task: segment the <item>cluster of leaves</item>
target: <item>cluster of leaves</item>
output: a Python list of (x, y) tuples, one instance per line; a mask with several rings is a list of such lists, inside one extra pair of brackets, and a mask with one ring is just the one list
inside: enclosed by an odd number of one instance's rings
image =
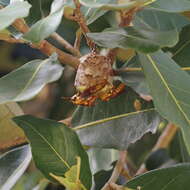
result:
[[(120, 48), (126, 51), (133, 50), (132, 58), (123, 65), (120, 71), (126, 67), (140, 67), (144, 71), (132, 72), (126, 71), (119, 74), (120, 80), (128, 85), (123, 93), (108, 102), (99, 102), (93, 107), (78, 107), (72, 117), (72, 129), (64, 124), (50, 120), (37, 118), (23, 114), (16, 102), (26, 101), (36, 96), (45, 85), (58, 80), (62, 75), (64, 67), (60, 65), (56, 53), (44, 60), (34, 60), (18, 68), (0, 79), (0, 102), (1, 118), (7, 116), (6, 121), (9, 122), (10, 128), (18, 134), (19, 138), (28, 138), (30, 145), (23, 146), (6, 153), (0, 157), (0, 189), (11, 189), (27, 167), (32, 157), (38, 169), (52, 182), (59, 182), (69, 190), (79, 189), (88, 190), (97, 187), (92, 187), (92, 178), (101, 170), (110, 168), (110, 164), (118, 158), (109, 159), (104, 161), (104, 154), (107, 154), (106, 159), (116, 151), (110, 149), (126, 150), (130, 144), (135, 142), (148, 132), (155, 132), (159, 125), (164, 119), (175, 124), (181, 128), (186, 148), (190, 153), (190, 106), (189, 101), (190, 85), (190, 77), (188, 73), (188, 66), (189, 30), (190, 20), (180, 13), (190, 10), (190, 0), (160, 0), (154, 1), (143, 0), (125, 1), (117, 4), (115, 0), (101, 0), (97, 1), (87, 0), (80, 0), (82, 11), (88, 25), (92, 26), (94, 22), (104, 17), (108, 19), (109, 26), (100, 31), (93, 31), (86, 35), (99, 46), (105, 48)], [(50, 10), (47, 16), (41, 19), (34, 17), (36, 1), (9, 0), (11, 1), (0, 0), (0, 4), (5, 7), (0, 10), (0, 33), (4, 33), (8, 36), (14, 36), (18, 37), (26, 43), (38, 44), (56, 31), (60, 25), (64, 15), (75, 7), (72, 1), (54, 0), (50, 6)], [(136, 189), (140, 187), (146, 190), (153, 189), (179, 189), (183, 187), (184, 190), (189, 188), (189, 164), (182, 164), (174, 167), (152, 171), (123, 183), (126, 188)], [(131, 27), (119, 27), (116, 15), (118, 11), (125, 11), (146, 6), (137, 12), (133, 19)], [(11, 26), (16, 19), (25, 18), (31, 26), (29, 31), (24, 34), (17, 31), (16, 35)], [(102, 155), (102, 163), (94, 168), (91, 158)], [(136, 110), (134, 103), (137, 99), (141, 105), (140, 110)], [(153, 98), (153, 102), (143, 100), (142, 97), (149, 96)], [(11, 139), (4, 139), (0, 142), (8, 144)], [(87, 154), (84, 146), (92, 147)], [(2, 122), (1, 131), (5, 130)], [(97, 186), (96, 176), (93, 181)]]

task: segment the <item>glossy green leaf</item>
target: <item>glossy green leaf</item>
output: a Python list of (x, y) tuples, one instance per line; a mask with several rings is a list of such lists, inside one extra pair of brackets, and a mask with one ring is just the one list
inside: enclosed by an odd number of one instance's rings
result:
[(144, 53), (148, 53), (156, 51), (163, 47), (171, 47), (175, 45), (178, 41), (178, 34), (176, 30), (164, 31), (160, 31), (152, 29), (146, 27), (142, 28), (131, 27), (128, 27), (124, 28), (110, 28), (103, 31), (99, 33), (88, 33), (87, 36), (91, 38), (91, 39), (95, 41), (95, 43), (102, 47), (111, 48), (123, 48), (125, 49), (132, 48), (138, 51), (140, 51)]
[[(90, 7), (82, 6), (82, 8), (81, 9), (84, 16), (86, 20), (87, 25), (89, 25), (96, 21), (99, 18), (108, 12), (108, 10), (104, 10), (99, 7), (95, 8), (96, 7)], [(110, 2), (113, 0), (99, 0), (98, 3), (105, 3)]]
[(43, 87), (48, 83), (58, 80), (62, 74), (63, 70), (63, 67), (59, 64), (57, 60), (57, 56), (54, 54), (49, 58), (45, 60), (35, 60), (28, 63), (8, 74), (1, 78), (0, 79), (0, 102), (1, 104), (9, 102), (22, 101), (27, 100), (33, 97), (38, 94)]
[(32, 6), (30, 10), (30, 13), (26, 19), (25, 19), (30, 26), (32, 25), (41, 19), (44, 18), (45, 15), (47, 15), (52, 2), (52, 0), (42, 0), (38, 1), (34, 0), (28, 0), (28, 1)]
[(186, 145), (190, 153), (190, 104), (189, 99), (190, 85), (189, 87), (190, 81), (190, 76), (186, 72), (181, 70), (179, 66), (166, 54), (160, 51), (153, 54), (146, 55), (140, 54), (140, 60), (143, 67), (152, 96), (153, 96), (154, 104), (157, 110), (163, 117), (177, 125), (181, 127)]
[(86, 20), (87, 25), (89, 25), (96, 21), (97, 19), (101, 17), (108, 12), (107, 10), (103, 10), (99, 8), (86, 8), (85, 6), (85, 10), (83, 7), (84, 10), (83, 11), (84, 16)]
[(65, 1), (61, 0), (54, 0), (51, 5), (51, 10), (50, 14), (60, 10), (61, 9), (63, 9), (63, 6), (66, 4)]
[(114, 0), (104, 0), (100, 1), (86, 0), (79, 0), (82, 5), (93, 8), (100, 8), (106, 10), (123, 10), (121, 9), (129, 10), (135, 7), (142, 6), (143, 6), (150, 3), (154, 2), (154, 0), (142, 0), (126, 1), (125, 3), (121, 3), (119, 4)]
[(10, 5), (12, 3), (19, 2), (23, 2), (25, 0), (10, 0)]
[(24, 172), (27, 168), (32, 158), (30, 148), (28, 145), (23, 146), (18, 148), (16, 148), (4, 154), (0, 157), (0, 189), (2, 190), (6, 190), (11, 189)]
[(16, 19), (21, 18), (28, 16), (31, 5), (26, 1), (22, 2), (16, 2), (11, 4), (4, 8), (0, 10), (0, 30), (2, 30), (4, 29), (13, 23)]
[(150, 93), (144, 74), (140, 71), (135, 72), (127, 71), (125, 73), (121, 73), (119, 76), (121, 77), (123, 82), (127, 85), (134, 89), (139, 95), (150, 95)]
[(0, 0), (0, 5), (7, 6), (10, 2), (10, 0)]
[(190, 1), (188, 0), (179, 0), (181, 1), (177, 0), (158, 0), (156, 1), (152, 4), (149, 6), (154, 10), (159, 10), (167, 12), (182, 12), (190, 10)]
[(118, 160), (118, 155), (119, 155), (117, 150), (111, 149), (94, 148), (90, 148), (88, 151), (88, 153), (90, 164), (91, 170), (93, 174), (100, 171), (101, 170), (110, 170), (112, 168), (111, 165), (114, 161)]
[(173, 58), (176, 62), (178, 64), (182, 67), (190, 68), (189, 59), (190, 61), (190, 55), (189, 51), (190, 47), (190, 35), (189, 37), (190, 29), (190, 25), (188, 25), (188, 26), (184, 28), (180, 34), (180, 38), (178, 44), (174, 47), (171, 49), (168, 50), (172, 53), (172, 60)]
[[(45, 179), (41, 172), (39, 170), (35, 170), (31, 172), (29, 171), (30, 172), (25, 172), (20, 178), (11, 190), (40, 190), (41, 185), (42, 182), (42, 184), (46, 183), (46, 187), (48, 183), (49, 183), (51, 182), (47, 179)], [(45, 190), (45, 188), (41, 189), (41, 190)]]
[(164, 31), (173, 30), (175, 29), (179, 31), (186, 25), (190, 24), (190, 20), (186, 17), (180, 14), (176, 13), (170, 13), (158, 10), (153, 10), (149, 8), (147, 8), (137, 12), (137, 13), (134, 18), (133, 22), (134, 26), (138, 27), (142, 27), (145, 25), (150, 28), (151, 28), (161, 31), (159, 30)]
[(189, 190), (190, 182), (189, 178), (190, 176), (190, 164), (180, 164), (169, 168), (159, 169), (148, 172), (129, 181), (125, 186), (136, 190), (138, 186), (140, 190), (173, 190)]
[(107, 171), (103, 170), (102, 170), (98, 172), (94, 175), (94, 189), (99, 190), (101, 190), (110, 178), (113, 172), (113, 169), (111, 169)]
[[(146, 102), (139, 98), (140, 97), (129, 88), (127, 88), (126, 92), (106, 102), (99, 101), (95, 106), (91, 107), (79, 107), (74, 114), (72, 122), (73, 126), (76, 126), (75, 130), (78, 134), (82, 144), (89, 146), (104, 148), (112, 148), (126, 150), (129, 145), (130, 144), (135, 142), (142, 137), (145, 133), (150, 132), (155, 132), (157, 127), (160, 122), (160, 117), (155, 111), (151, 103)], [(140, 111), (136, 111), (134, 107), (134, 102), (137, 98), (141, 103), (142, 108)]]
[[(121, 78), (123, 83), (124, 83), (128, 86), (129, 86), (133, 89), (139, 94), (142, 95), (150, 95), (150, 91), (147, 84), (146, 79), (143, 72), (141, 71), (125, 71), (123, 72), (119, 72), (118, 74)], [(127, 68), (134, 68), (132, 67), (138, 68), (140, 69), (141, 67), (140, 62), (137, 56), (134, 56), (133, 58), (128, 61), (127, 62), (123, 67), (122, 69)]]
[(51, 173), (57, 176), (64, 176), (65, 172), (66, 172), (74, 165), (76, 165), (76, 158), (77, 156), (81, 158), (81, 168), (80, 179), (82, 183), (89, 190), (91, 186), (91, 173), (87, 154), (84, 150), (75, 132), (63, 124), (50, 120), (40, 119), (30, 116), (21, 116), (13, 119), (24, 131), (29, 140), (31, 144), (33, 157), (36, 165), (41, 171), (45, 176), (52, 180), (49, 174)]
[(68, 190), (87, 190), (83, 184), (81, 182), (79, 178), (80, 174), (81, 166), (81, 161), (80, 157), (77, 157), (77, 164), (72, 166), (65, 174), (65, 177), (56, 176), (56, 175), (50, 173), (50, 175), (54, 178)]
[(58, 27), (61, 22), (63, 14), (63, 9), (64, 11), (63, 4), (65, 3), (58, 4), (52, 3), (51, 11), (49, 15), (46, 17), (40, 20), (33, 25), (27, 33), (23, 35), (23, 38), (29, 41), (34, 43), (38, 43), (42, 40), (43, 40), (48, 37), (54, 32), (56, 31)]

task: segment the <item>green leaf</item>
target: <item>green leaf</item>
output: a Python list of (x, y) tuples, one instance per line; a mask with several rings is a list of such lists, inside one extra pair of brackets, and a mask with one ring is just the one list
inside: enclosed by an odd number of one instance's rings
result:
[[(113, 169), (111, 169), (107, 171), (103, 170), (102, 170), (98, 172), (94, 175), (94, 189), (99, 190), (101, 190), (108, 181), (110, 178), (113, 172)], [(114, 168), (114, 166), (111, 167)]]
[(183, 134), (185, 142), (189, 152), (190, 152), (190, 104), (189, 99), (190, 85), (189, 87), (190, 81), (190, 76), (186, 72), (181, 70), (179, 66), (166, 54), (160, 51), (153, 54), (146, 55), (140, 54), (140, 61), (143, 67), (146, 78), (150, 89), (152, 97), (153, 95), (154, 104), (158, 112), (165, 118), (171, 122), (181, 127)]
[(190, 1), (188, 0), (179, 0), (181, 1), (177, 0), (158, 0), (156, 1), (152, 4), (149, 6), (154, 10), (159, 10), (167, 12), (182, 12), (190, 10)]
[[(157, 127), (160, 122), (160, 117), (155, 111), (151, 103), (146, 102), (139, 98), (140, 97), (129, 88), (127, 88), (126, 92), (106, 102), (99, 101), (95, 106), (91, 107), (84, 107), (80, 106), (75, 112), (72, 119), (72, 125), (76, 127), (74, 128), (78, 134), (81, 141), (83, 145), (91, 146), (95, 147), (104, 148), (113, 148), (117, 149), (126, 150), (129, 145), (130, 144), (135, 142), (142, 137), (145, 133), (150, 132), (155, 132)], [(134, 107), (134, 101), (137, 100), (141, 102), (142, 109), (140, 111), (136, 111)]]
[(190, 35), (189, 37), (190, 29), (190, 25), (188, 25), (188, 26), (184, 28), (180, 34), (180, 39), (177, 45), (171, 49), (168, 50), (172, 53), (172, 57), (177, 63), (178, 64), (182, 67), (184, 67), (189, 68), (190, 64), (189, 66), (190, 55), (189, 51), (190, 47)]
[(101, 17), (109, 11), (107, 10), (103, 10), (99, 8), (88, 8), (84, 7), (86, 8), (83, 7), (82, 11), (86, 20), (87, 25), (89, 25), (96, 21), (97, 19)]
[(81, 182), (78, 175), (80, 175), (81, 166), (81, 162), (80, 157), (77, 157), (77, 164), (73, 166), (65, 173), (65, 177), (55, 176), (57, 175), (51, 174), (50, 175), (57, 180), (60, 184), (64, 185), (67, 190), (86, 190), (86, 189), (82, 183)]
[(129, 10), (136, 7), (140, 7), (150, 3), (154, 2), (154, 0), (138, 0), (130, 1), (126, 1), (126, 3), (122, 3), (118, 4), (115, 0), (104, 0), (100, 1), (88, 0), (79, 0), (82, 5), (93, 8), (100, 8), (106, 10), (120, 10), (125, 9), (125, 11)]
[(26, 142), (26, 140), (25, 136), (23, 132), (20, 128), (16, 127), (17, 125), (12, 120), (13, 117), (24, 114), (22, 110), (17, 103), (13, 102), (12, 103), (2, 104), (0, 106), (0, 145), (0, 149), (6, 149), (12, 146), (15, 146), (20, 144)]
[(176, 13), (169, 13), (162, 11), (157, 10), (153, 10), (149, 8), (147, 8), (140, 11), (138, 11), (133, 20), (133, 22), (134, 26), (138, 27), (142, 27), (145, 25), (150, 28), (163, 31), (175, 30), (175, 29), (179, 31), (186, 25), (190, 24), (190, 20), (184, 16), (180, 14)]
[(185, 190), (189, 190), (190, 182), (189, 178), (190, 174), (190, 164), (180, 164), (173, 167), (161, 169), (154, 170), (146, 173), (146, 174), (141, 175), (129, 181), (125, 186), (133, 189), (137, 189), (138, 186), (140, 190), (181, 190), (179, 189)]
[(103, 31), (99, 33), (88, 33), (87, 36), (93, 40), (95, 41), (95, 43), (102, 47), (111, 48), (123, 48), (125, 49), (132, 48), (136, 50), (144, 53), (148, 53), (156, 51), (163, 47), (171, 47), (175, 45), (178, 41), (178, 34), (176, 30), (164, 31), (160, 31), (152, 29), (146, 27), (142, 28), (132, 27), (128, 27), (124, 28), (110, 28)]
[(27, 145), (17, 148), (14, 149), (4, 154), (0, 157), (0, 189), (2, 190), (6, 190), (11, 189), (24, 172), (27, 168), (31, 160), (32, 155), (31, 157), (30, 147)]
[(7, 6), (10, 2), (10, 0), (0, 0), (0, 5)]
[(139, 95), (143, 95), (148, 96), (150, 95), (150, 93), (144, 74), (140, 71), (135, 72), (127, 71), (126, 72), (119, 75), (122, 79), (123, 82), (127, 85), (134, 89)]
[(88, 153), (91, 169), (92, 173), (95, 174), (95, 173), (100, 171), (101, 170), (110, 170), (112, 168), (111, 165), (114, 161), (118, 160), (118, 151), (113, 149), (109, 149), (95, 148), (90, 148), (87, 153)]
[[(11, 190), (40, 190), (41, 185), (41, 182), (45, 186), (44, 182), (46, 182), (46, 186), (47, 186), (49, 182), (50, 184), (49, 180), (45, 179), (41, 172), (38, 170), (32, 170), (32, 173), (31, 171), (27, 172), (24, 173), (17, 182)], [(41, 189), (41, 190), (45, 190), (45, 188)]]
[[(81, 6), (81, 11), (83, 14), (86, 20), (86, 24), (89, 25), (96, 21), (99, 18), (108, 12), (108, 10), (102, 10), (102, 9), (98, 7), (98, 8), (91, 7)], [(67, 1), (65, 5), (65, 7), (69, 7), (72, 10), (74, 10), (75, 6), (73, 2), (74, 1)], [(108, 2), (113, 0), (98, 0), (99, 3), (104, 2)]]
[(65, 172), (66, 172), (74, 165), (76, 165), (76, 158), (77, 156), (81, 158), (81, 168), (80, 179), (82, 183), (89, 190), (91, 186), (91, 173), (87, 154), (84, 150), (75, 132), (71, 129), (64, 125), (64, 124), (49, 120), (41, 119), (36, 118), (31, 116), (21, 116), (13, 119), (24, 131), (29, 140), (31, 144), (33, 157), (36, 165), (42, 172), (46, 177), (52, 180), (52, 177), (50, 177), (49, 173), (52, 173), (57, 176), (64, 176)]
[[(150, 91), (147, 84), (146, 79), (143, 72), (141, 71), (126, 71), (124, 72), (119, 72), (118, 74), (121, 78), (123, 83), (124, 83), (128, 86), (135, 90), (139, 95), (150, 95)], [(138, 57), (139, 56), (134, 56), (131, 60), (127, 61), (123, 68), (131, 68), (135, 67), (140, 69), (141, 67)]]
[(51, 5), (51, 9), (50, 14), (60, 10), (61, 9), (63, 9), (65, 4), (66, 4), (65, 1), (59, 0), (54, 0)]
[(2, 30), (4, 29), (13, 23), (16, 19), (20, 18), (24, 18), (24, 17), (28, 16), (31, 5), (26, 1), (22, 2), (16, 2), (11, 4), (4, 8), (0, 10), (0, 30)]
[(33, 43), (38, 43), (42, 40), (43, 40), (48, 37), (54, 32), (56, 31), (58, 27), (61, 22), (63, 14), (64, 9), (63, 4), (58, 4), (52, 3), (51, 11), (49, 15), (46, 17), (40, 20), (33, 25), (32, 26), (28, 32), (23, 35), (23, 38)]
[(23, 2), (25, 0), (10, 0), (10, 5), (12, 3), (19, 2)]
[(57, 60), (57, 57), (54, 53), (51, 57), (45, 60), (34, 60), (28, 63), (8, 74), (1, 78), (0, 79), (0, 104), (11, 102), (28, 100), (38, 94), (43, 87), (48, 83), (58, 80), (62, 74), (63, 70), (63, 67), (59, 64)]
[(30, 10), (30, 13), (26, 19), (25, 19), (30, 26), (37, 22), (39, 20), (45, 17), (43, 16), (46, 15), (47, 15), (50, 7), (52, 3), (52, 0), (42, 0), (38, 1), (34, 0), (28, 0), (28, 1), (32, 6)]

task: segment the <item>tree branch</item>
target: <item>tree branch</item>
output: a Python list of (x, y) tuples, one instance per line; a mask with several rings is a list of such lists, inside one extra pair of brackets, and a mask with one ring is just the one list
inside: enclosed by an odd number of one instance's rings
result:
[[(51, 44), (45, 40), (43, 40), (38, 44), (28, 44), (33, 48), (34, 48), (38, 49), (45, 54), (49, 56), (55, 52), (58, 54), (58, 57), (61, 63), (70, 65), (71, 66), (75, 68), (77, 68), (79, 64), (79, 59), (73, 56), (62, 51)], [(17, 19), (13, 24), (13, 25), (19, 32), (24, 33), (28, 32), (29, 30), (29, 28), (25, 22), (24, 19)]]
[(79, 28), (76, 33), (76, 37), (74, 45), (74, 48), (78, 49), (79, 50), (80, 50), (80, 46), (82, 37), (82, 32), (80, 28)]
[(89, 38), (87, 37), (86, 33), (89, 33), (90, 31), (86, 23), (86, 21), (83, 15), (80, 10), (81, 5), (80, 4), (79, 0), (73, 0), (74, 4), (75, 2), (76, 10), (75, 8), (74, 13), (73, 20), (74, 20), (78, 23), (82, 31), (82, 32), (86, 39), (87, 43), (87, 45), (91, 48), (89, 49), (96, 50), (96, 46), (94, 42)]
[(81, 57), (81, 55), (78, 49), (75, 48), (67, 41), (61, 36), (57, 33), (55, 32), (50, 36), (59, 43), (67, 50), (74, 55), (78, 57)]
[(45, 40), (44, 40), (38, 45), (36, 45), (32, 44), (31, 47), (38, 49), (45, 54), (49, 56), (53, 54), (55, 51), (58, 55), (58, 59), (59, 59), (61, 63), (70, 65), (71, 66), (75, 68), (77, 68), (80, 62), (78, 61), (80, 60), (75, 57), (62, 51), (51, 44)]

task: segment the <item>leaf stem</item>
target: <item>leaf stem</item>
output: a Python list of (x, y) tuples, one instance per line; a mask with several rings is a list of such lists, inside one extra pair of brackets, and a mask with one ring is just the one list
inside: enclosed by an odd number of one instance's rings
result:
[(67, 50), (74, 55), (78, 57), (81, 57), (81, 55), (78, 49), (75, 48), (67, 41), (61, 36), (57, 33), (55, 31), (51, 36), (52, 38), (58, 42)]
[(142, 113), (155, 110), (155, 108), (150, 108), (152, 109), (148, 109), (134, 112), (127, 113), (123, 114), (110, 117), (106, 118), (91, 122), (78, 126), (72, 129), (76, 131), (81, 129), (89, 127), (100, 124), (116, 119), (118, 119), (129, 116), (136, 114)]
[[(28, 44), (33, 48), (34, 48), (38, 49), (45, 54), (49, 56), (55, 52), (58, 54), (58, 57), (61, 63), (70, 65), (71, 66), (75, 68), (77, 68), (79, 63), (79, 59), (69, 54), (62, 51), (51, 44), (45, 40), (43, 40), (38, 44)], [(13, 24), (13, 25), (19, 32), (24, 33), (28, 32), (29, 31), (29, 27), (28, 26), (25, 22), (24, 19), (17, 19)]]
[(75, 38), (74, 48), (78, 49), (79, 51), (80, 49), (81, 40), (82, 36), (82, 32), (80, 28), (79, 28), (76, 33), (76, 40)]

